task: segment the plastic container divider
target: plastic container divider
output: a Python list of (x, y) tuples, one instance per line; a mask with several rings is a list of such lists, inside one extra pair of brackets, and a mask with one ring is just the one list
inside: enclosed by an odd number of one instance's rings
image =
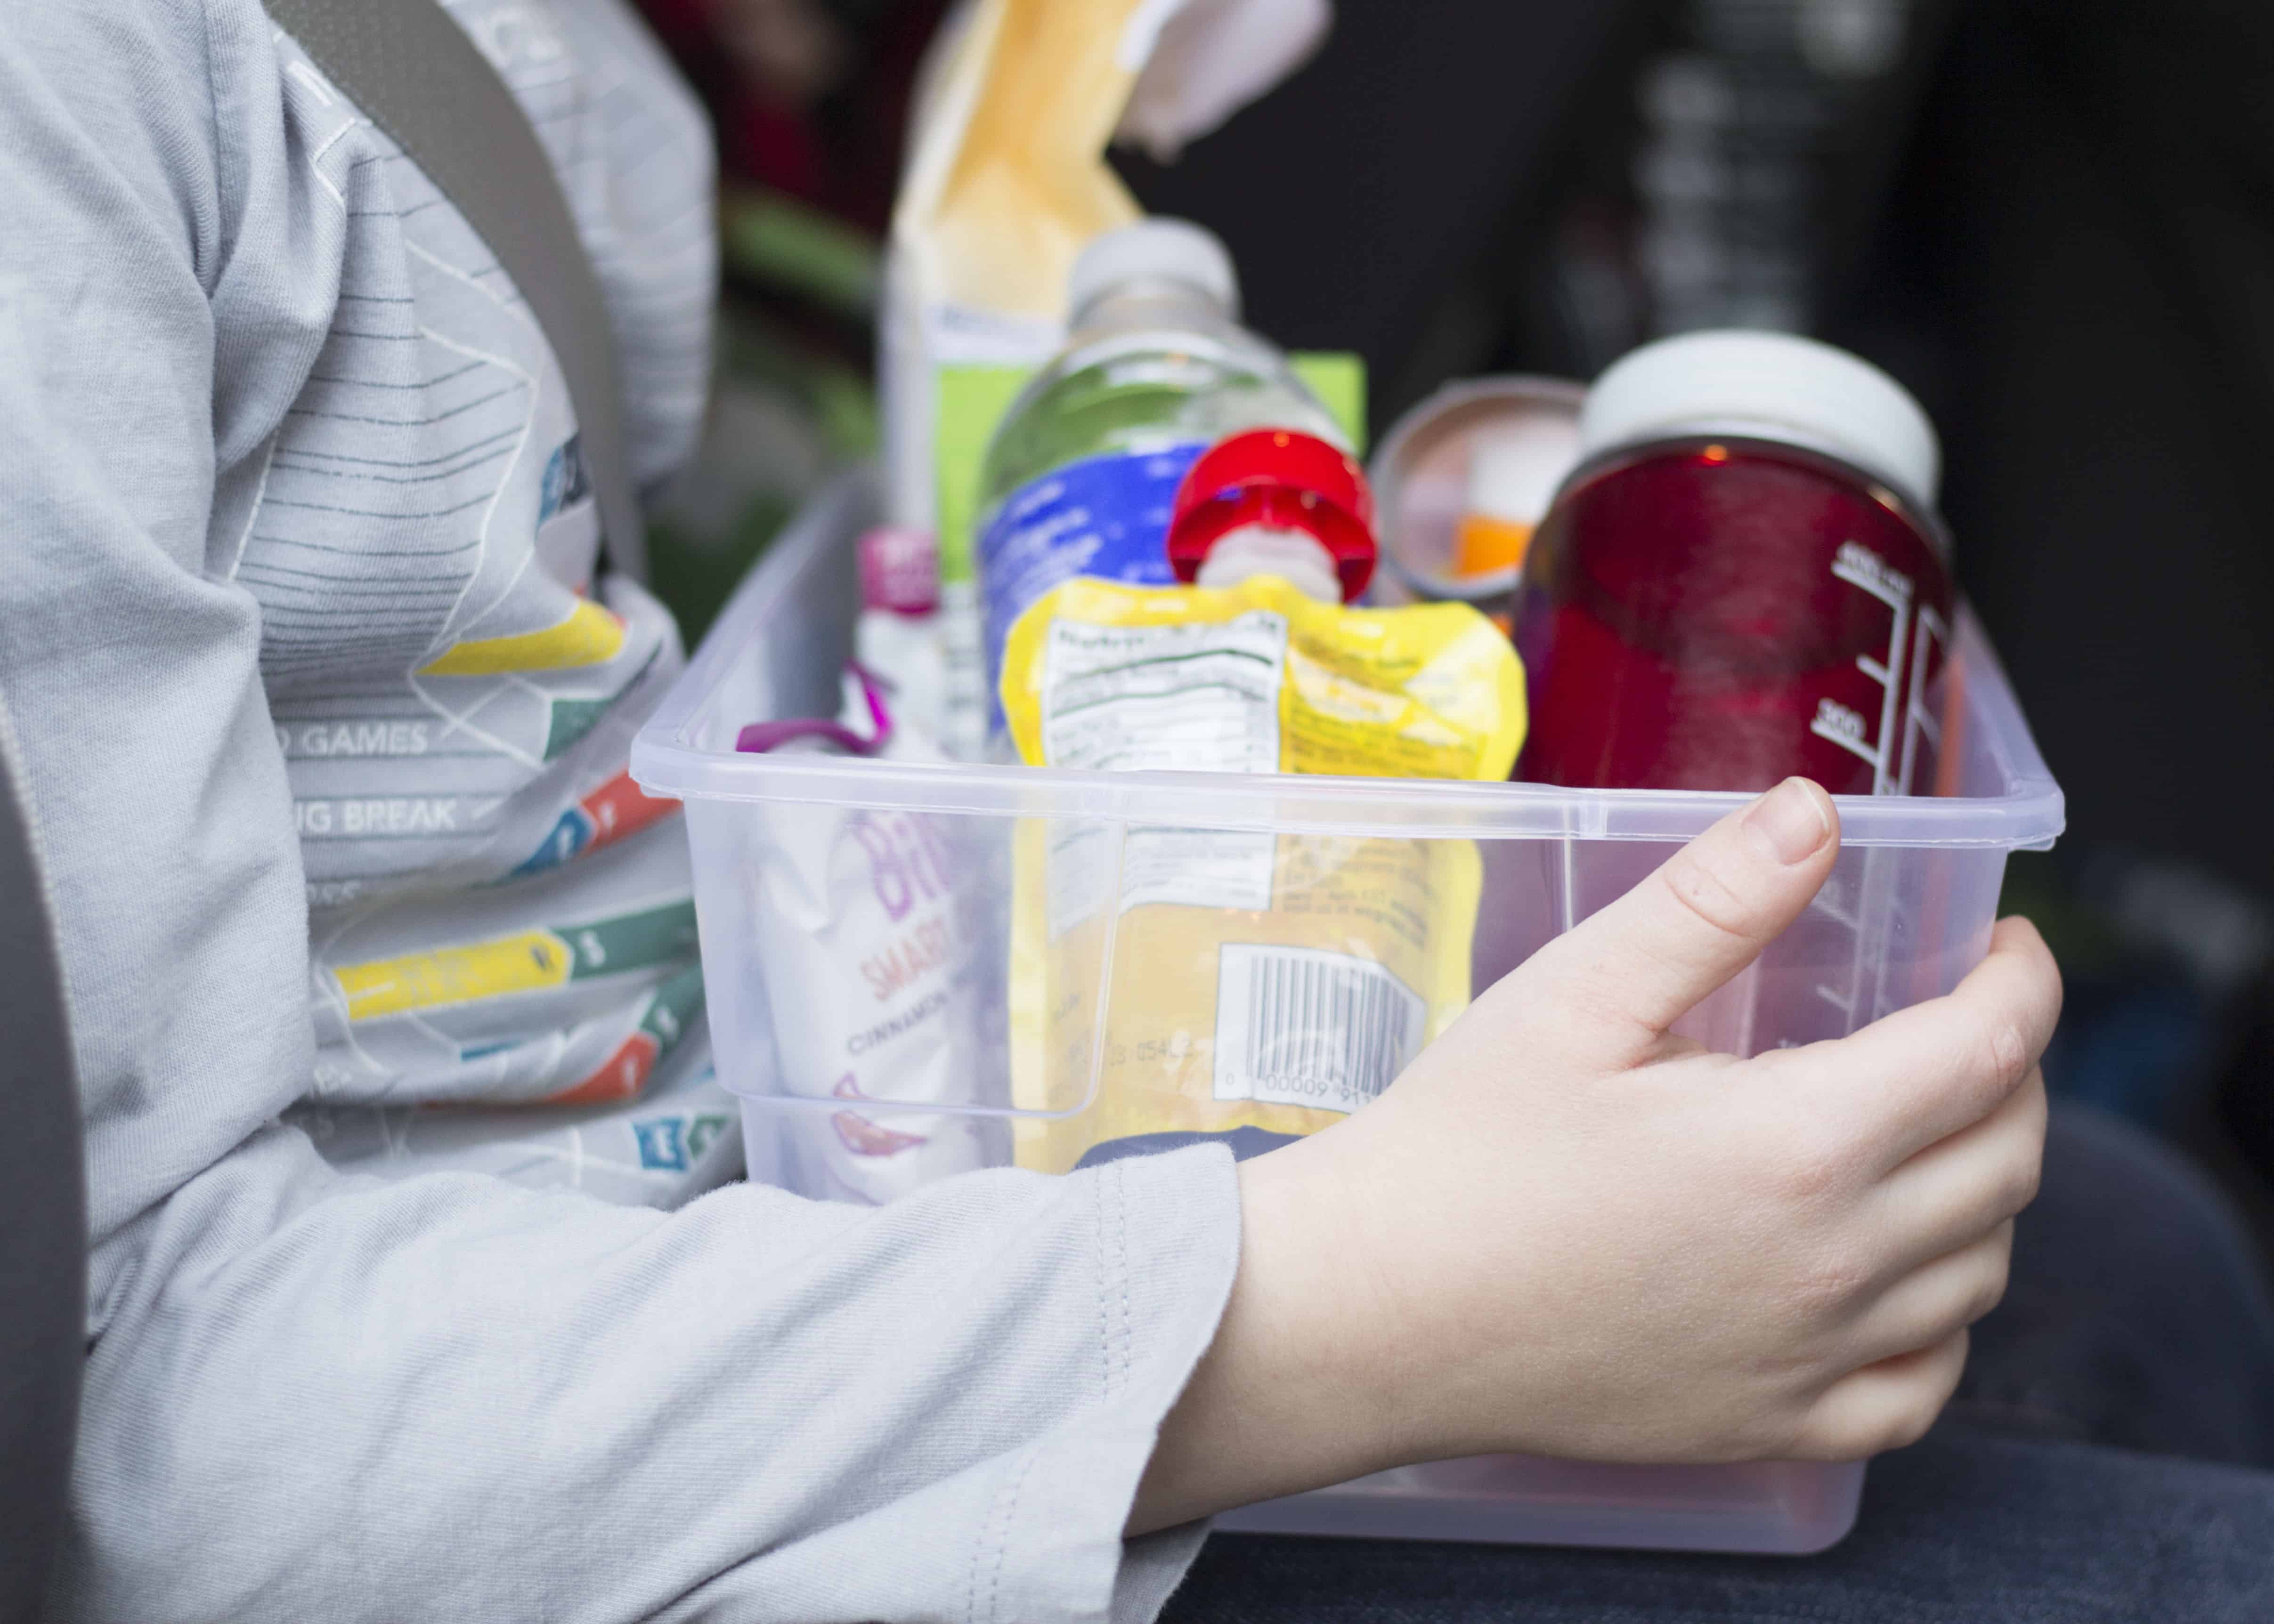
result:
[[(1102, 772), (734, 753), (734, 734), (748, 722), (835, 712), (859, 598), (854, 538), (879, 516), (876, 480), (862, 470), (823, 492), (745, 581), (632, 749), (632, 771), (644, 789), (685, 801), (716, 1064), (742, 1102), (752, 1174), (809, 1195), (882, 1199), (966, 1167), (1011, 1163), (1022, 1131), (1088, 1109), (1098, 1084), (1114, 983), (1111, 923), (1086, 998), (1088, 1053), (1018, 1081), (1006, 1017), (1019, 852), (1052, 851), (1051, 907), (1116, 921), (1132, 896), (1131, 853), (1160, 835), (1206, 831), (1329, 842), (1369, 839), (1475, 841), (1485, 876), (1472, 965), (1478, 988), (1631, 886), (1668, 854), (1746, 799), (1742, 795), (1273, 776)], [(1954, 643), (1946, 798), (1841, 798), (1844, 847), (1822, 894), (1752, 969), (1698, 1008), (1683, 1028), (1713, 1048), (1741, 1054), (1834, 1037), (1953, 987), (1984, 952), (2008, 853), (2049, 846), (2063, 827), (2063, 806), (1987, 642), (1968, 614)], [(847, 1103), (830, 1077), (787, 1074), (757, 948), (757, 868), (786, 842), (825, 843), (847, 817), (922, 816), (967, 879), (950, 1086), (922, 1098), (862, 1098), (873, 1126), (935, 1137), (943, 1151), (882, 1184), (862, 1178), (836, 1129)], [(1620, 1466), (1518, 1457), (1489, 1457), (1412, 1467), (1221, 1516), (1220, 1526), (1250, 1530), (1739, 1552), (1809, 1553), (1836, 1542), (1854, 1522), (1864, 1466), (1774, 1462), (1702, 1467)]]

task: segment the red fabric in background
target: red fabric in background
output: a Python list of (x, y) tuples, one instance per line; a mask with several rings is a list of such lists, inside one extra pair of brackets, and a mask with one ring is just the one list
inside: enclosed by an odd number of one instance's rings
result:
[(650, 23), (708, 105), (718, 133), (723, 177), (776, 190), (881, 234), (889, 222), (907, 125), (908, 100), (922, 54), (945, 9), (945, 0), (884, 0), (862, 5), (847, 0), (808, 0), (842, 35), (849, 48), (843, 73), (817, 99), (803, 105), (743, 72), (720, 38), (720, 12), (735, 0), (636, 0)]

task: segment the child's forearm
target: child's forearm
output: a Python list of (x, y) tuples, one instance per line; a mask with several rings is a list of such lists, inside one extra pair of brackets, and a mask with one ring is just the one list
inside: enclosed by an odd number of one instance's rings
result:
[(1166, 1421), (1130, 1518), (1128, 1532), (1140, 1535), (1234, 1507), (1344, 1480), (1417, 1457), (1412, 1419), (1401, 1409), (1394, 1340), (1379, 1338), (1383, 1306), (1354, 1258), (1347, 1205), (1309, 1198), (1339, 1182), (1323, 1137), (1246, 1162), (1241, 1167), (1242, 1230), (1240, 1268), (1215, 1341)]

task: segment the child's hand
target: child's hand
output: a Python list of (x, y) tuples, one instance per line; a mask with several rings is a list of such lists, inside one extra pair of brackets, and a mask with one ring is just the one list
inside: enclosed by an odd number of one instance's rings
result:
[(1953, 995), (1901, 1012), (1846, 1039), (1738, 1061), (1666, 1035), (1669, 1025), (1749, 964), (1815, 895), (1837, 853), (1836, 814), (1820, 788), (1795, 779), (1706, 832), (1631, 893), (1546, 948), (1488, 992), (1375, 1103), (1333, 1129), (1245, 1165), (1242, 1269), (1216, 1342), (1165, 1428), (1130, 1526), (1140, 1530), (1393, 1464), (1496, 1449), (1653, 1462), (1858, 1456), (1911, 1441), (1941, 1410), (1963, 1365), (1966, 1330), (2004, 1291), (2013, 1218), (2036, 1192), (2046, 1105), (2037, 1064), (2059, 1010), (2058, 971), (2033, 929), (2019, 920), (1999, 925), (1987, 959)]

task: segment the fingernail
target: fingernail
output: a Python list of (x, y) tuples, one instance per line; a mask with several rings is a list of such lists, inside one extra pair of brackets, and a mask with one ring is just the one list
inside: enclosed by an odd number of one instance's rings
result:
[(1788, 866), (1801, 862), (1820, 849), (1833, 831), (1819, 793), (1805, 779), (1792, 778), (1786, 780), (1756, 801), (1745, 816), (1743, 824), (1780, 863)]

